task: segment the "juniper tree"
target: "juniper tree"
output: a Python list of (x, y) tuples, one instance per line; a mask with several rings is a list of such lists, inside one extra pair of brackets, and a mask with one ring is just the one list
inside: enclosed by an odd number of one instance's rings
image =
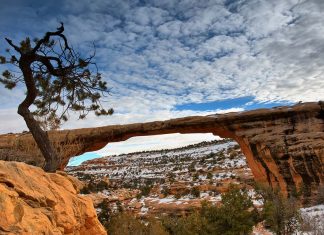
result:
[(5, 39), (11, 48), (6, 50), (10, 56), (4, 57), (0, 55), (0, 64), (7, 64), (8, 69), (3, 72), (0, 81), (7, 88), (11, 90), (16, 87), (18, 83), (24, 83), (26, 87), (26, 97), (18, 107), (18, 114), (23, 117), (45, 160), (44, 171), (53, 172), (59, 167), (60, 161), (58, 154), (50, 141), (46, 130), (41, 127), (48, 126), (51, 128), (56, 128), (63, 122), (68, 120), (69, 116), (69, 111), (74, 111), (78, 113), (80, 119), (85, 118), (89, 112), (95, 112), (96, 115), (112, 115), (113, 109), (104, 109), (100, 101), (109, 91), (106, 83), (99, 72), (97, 67), (93, 60), (95, 53), (83, 59), (69, 44), (64, 32), (64, 26), (62, 22), (61, 25), (55, 32), (48, 32), (40, 39), (34, 39), (33, 42), (28, 37), (22, 41), (17, 45), (7, 38)]

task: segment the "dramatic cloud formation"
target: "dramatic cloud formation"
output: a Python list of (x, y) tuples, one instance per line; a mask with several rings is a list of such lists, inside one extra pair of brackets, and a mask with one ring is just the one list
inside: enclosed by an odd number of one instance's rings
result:
[[(72, 44), (83, 53), (91, 51), (92, 41), (97, 45), (97, 55), (96, 60), (108, 83), (112, 89), (112, 93), (107, 103), (107, 107), (112, 107), (117, 111), (114, 116), (106, 118), (97, 118), (90, 116), (86, 121), (72, 121), (65, 124), (62, 128), (69, 128), (166, 119), (188, 115), (200, 115), (228, 109), (241, 110), (248, 108), (247, 104), (234, 104), (230, 107), (223, 107), (221, 102), (216, 106), (212, 105), (202, 110), (191, 110), (189, 105), (186, 110), (176, 108), (186, 104), (204, 104), (218, 100), (225, 100), (242, 97), (253, 97), (249, 104), (253, 104), (254, 108), (261, 106), (263, 102), (276, 103), (319, 100), (324, 98), (324, 81), (323, 77), (324, 65), (324, 2), (320, 0), (209, 0), (204, 1), (184, 0), (132, 0), (109, 1), (105, 0), (51, 1), (2, 0), (0, 10), (0, 31), (2, 36), (8, 36), (17, 42), (26, 36), (40, 36), (46, 31), (55, 29), (60, 21), (65, 22), (66, 33)], [(21, 131), (24, 127), (22, 119), (16, 114), (15, 108), (25, 94), (22, 86), (11, 93), (0, 87), (0, 132)], [(0, 48), (2, 54), (7, 46), (2, 40)]]

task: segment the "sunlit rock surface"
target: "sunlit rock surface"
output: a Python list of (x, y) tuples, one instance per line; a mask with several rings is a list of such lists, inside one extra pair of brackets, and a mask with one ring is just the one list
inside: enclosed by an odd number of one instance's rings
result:
[(97, 218), (95, 210), (91, 199), (88, 196), (78, 195), (78, 191), (81, 186), (79, 181), (73, 177), (69, 176), (64, 173), (45, 173), (42, 169), (22, 163), (0, 161), (0, 234), (13, 234), (17, 235), (21, 234), (48, 234), (59, 235), (63, 234), (76, 235), (91, 234), (102, 235), (107, 234)]

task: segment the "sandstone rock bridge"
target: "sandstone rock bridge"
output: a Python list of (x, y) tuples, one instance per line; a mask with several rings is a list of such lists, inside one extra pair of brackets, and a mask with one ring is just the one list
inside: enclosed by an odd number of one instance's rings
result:
[[(221, 137), (234, 139), (240, 145), (254, 176), (256, 181), (269, 184), (273, 187), (279, 186), (284, 194), (289, 194), (303, 188), (304, 196), (308, 197), (316, 195), (319, 186), (324, 184), (324, 106), (324, 102), (304, 103), (289, 107), (282, 107), (224, 114), (218, 114), (207, 116), (194, 116), (154, 122), (107, 126), (101, 127), (48, 132), (50, 137), (62, 156), (61, 166), (63, 170), (71, 157), (90, 151), (98, 150), (111, 142), (123, 141), (131, 137), (175, 133), (212, 133)], [(36, 165), (42, 165), (42, 158), (36, 150), (35, 144), (30, 134), (7, 134), (0, 136), (0, 159), (22, 161)]]

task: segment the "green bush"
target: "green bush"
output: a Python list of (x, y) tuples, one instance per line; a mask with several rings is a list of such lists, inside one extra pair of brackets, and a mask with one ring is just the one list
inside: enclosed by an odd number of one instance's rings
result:
[(98, 214), (98, 218), (101, 223), (106, 229), (108, 228), (108, 224), (110, 220), (111, 212), (111, 210), (109, 206), (109, 202), (105, 200), (102, 201), (102, 202), (98, 204), (97, 208), (101, 209), (100, 210), (100, 212)]
[(289, 235), (294, 234), (298, 229), (298, 225), (301, 219), (298, 206), (296, 201), (293, 197), (288, 199), (279, 194), (280, 195), (276, 195), (273, 199), (265, 201), (264, 208), (264, 216), (265, 222), (271, 231), (278, 235)]
[(208, 172), (207, 175), (207, 179), (212, 179), (213, 178), (213, 174), (210, 172)]
[(170, 235), (197, 235), (204, 234), (206, 233), (202, 233), (205, 223), (205, 218), (202, 218), (199, 212), (196, 212), (192, 213), (188, 216), (183, 217), (179, 217), (173, 216), (175, 217), (163, 217), (162, 219), (162, 223), (166, 230)]
[(80, 190), (80, 193), (85, 194), (90, 194), (92, 192), (97, 193), (95, 192), (99, 192), (105, 190), (109, 188), (109, 184), (107, 182), (103, 181), (99, 181), (98, 183), (94, 182), (90, 182)]
[(193, 181), (197, 181), (199, 178), (199, 173), (198, 172), (194, 174), (192, 179)]
[(146, 222), (145, 220), (146, 223), (140, 219), (129, 213), (123, 212), (122, 213), (118, 213), (113, 216), (108, 224), (107, 229), (110, 235), (167, 235), (169, 234), (162, 225), (160, 221), (156, 219), (152, 218), (149, 218)]
[(180, 217), (166, 217), (162, 219), (162, 222), (167, 231), (172, 235), (244, 235), (249, 234), (252, 230), (253, 226), (258, 222), (258, 213), (253, 209), (251, 200), (246, 192), (233, 187), (231, 187), (230, 191), (222, 195), (222, 206), (217, 207), (207, 202), (203, 202), (201, 210), (193, 213), (188, 216)]
[(190, 194), (191, 194), (195, 197), (197, 198), (200, 197), (200, 192), (198, 188), (197, 187), (193, 187), (191, 190)]
[(162, 190), (161, 191), (161, 192), (164, 196), (165, 197), (169, 195), (170, 193), (170, 188), (166, 186), (163, 186)]
[(152, 185), (147, 185), (143, 186), (140, 188), (141, 192), (141, 196), (148, 196), (152, 188)]
[(278, 189), (273, 190), (270, 187), (257, 185), (255, 190), (262, 196), (264, 200), (264, 205), (262, 218), (265, 220), (265, 225), (273, 232), (278, 235), (288, 235), (295, 234), (301, 221), (301, 216), (299, 210), (299, 205), (297, 201), (294, 197), (286, 198), (280, 193)]
[(230, 190), (226, 193), (222, 195), (222, 205), (219, 207), (212, 206), (207, 203), (203, 204), (201, 213), (202, 217), (206, 218), (206, 234), (210, 234), (235, 235), (241, 235), (249, 234), (252, 230), (253, 226), (258, 222), (258, 216), (257, 211), (253, 209), (253, 204), (251, 200), (246, 191), (231, 186)]

